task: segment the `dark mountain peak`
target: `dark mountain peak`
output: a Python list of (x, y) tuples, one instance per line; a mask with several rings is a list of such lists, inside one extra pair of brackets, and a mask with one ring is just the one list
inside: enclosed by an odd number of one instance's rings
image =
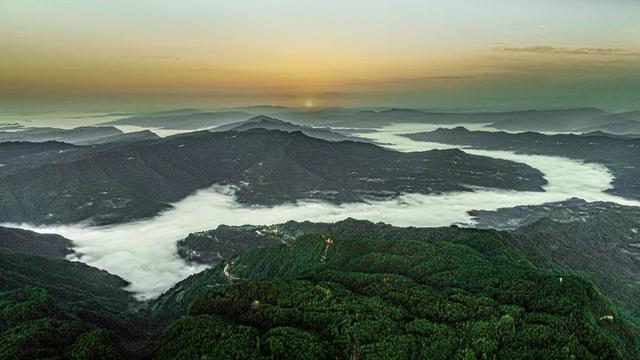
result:
[(81, 127), (76, 127), (69, 130), (82, 131), (112, 131), (123, 132), (113, 126), (79, 126)]
[(264, 115), (258, 115), (247, 120), (226, 124), (209, 130), (213, 132), (219, 132), (230, 131), (241, 132), (259, 128), (264, 129), (277, 130), (288, 133), (300, 132), (306, 136), (331, 142), (350, 141), (363, 142), (370, 142), (370, 141), (348, 134), (341, 133), (330, 128), (315, 128), (310, 126), (302, 125), (282, 120)]
[(161, 138), (157, 134), (149, 130), (145, 129), (146, 130), (135, 131), (137, 132), (129, 133), (130, 134), (135, 134), (141, 136), (147, 136), (155, 138)]
[(103, 144), (112, 143), (135, 142), (140, 141), (157, 140), (162, 138), (155, 133), (149, 130), (142, 130), (133, 132), (119, 134), (111, 136), (106, 136), (102, 138), (93, 141), (89, 141), (83, 142), (84, 141), (77, 142), (77, 145), (82, 145)]
[(400, 108), (391, 108), (387, 110), (380, 111), (380, 113), (393, 114), (393, 113), (400, 114), (420, 114), (423, 112), (416, 110), (412, 109)]
[(264, 115), (257, 115), (245, 121), (244, 123), (250, 123), (257, 124), (261, 123), (278, 124), (284, 124), (295, 125), (295, 124), (278, 119)]
[(599, 113), (604, 114), (608, 114), (608, 112), (603, 110), (596, 107), (581, 107), (583, 108), (569, 109), (565, 111), (571, 111), (571, 110), (575, 111), (584, 112)]
[(432, 132), (435, 133), (440, 134), (445, 133), (457, 133), (461, 134), (465, 133), (465, 134), (470, 132), (468, 129), (462, 126), (457, 126), (453, 128), (448, 128), (440, 127)]
[(360, 115), (374, 114), (379, 113), (379, 111), (369, 110), (361, 110), (356, 113)]
[(447, 149), (436, 149), (425, 151), (428, 152), (432, 152), (435, 154), (445, 154), (454, 157), (460, 156), (467, 155), (464, 151), (458, 148), (451, 148)]
[(267, 139), (274, 138), (281, 138), (288, 141), (301, 139), (304, 141), (310, 141), (315, 142), (319, 141), (324, 143), (328, 141), (321, 139), (312, 137), (305, 134), (302, 130), (296, 129), (291, 130), (274, 128), (250, 127), (245, 130), (239, 130), (231, 129), (230, 132), (235, 132), (237, 133), (231, 136), (237, 136), (258, 135)]
[(567, 206), (574, 207), (587, 205), (589, 203), (585, 200), (580, 198), (574, 197), (572, 197), (562, 202), (564, 206)]
[(579, 107), (577, 108), (570, 108), (548, 109), (533, 109), (527, 110), (524, 112), (537, 113), (581, 113), (586, 114), (584, 113), (595, 114), (608, 114), (607, 112), (601, 109), (594, 107)]
[(334, 225), (337, 226), (344, 226), (356, 224), (367, 225), (373, 225), (374, 223), (370, 221), (366, 220), (362, 220), (351, 217), (348, 217), (340, 221), (335, 222)]
[(80, 145), (95, 144), (134, 138), (141, 136), (149, 137), (149, 135), (141, 134), (133, 135), (127, 134), (113, 126), (83, 126), (70, 129), (65, 129), (46, 127), (26, 127), (19, 131), (10, 131), (6, 132), (0, 131), (0, 142), (17, 141), (44, 142), (53, 140), (73, 144)]
[(225, 124), (209, 130), (214, 132), (231, 131), (245, 131), (254, 128), (263, 128), (276, 129), (288, 131), (294, 128), (303, 128), (303, 126), (295, 124), (271, 117), (264, 115), (258, 115), (245, 120)]
[(60, 147), (64, 148), (69, 147), (69, 148), (77, 146), (75, 145), (55, 140), (48, 140), (50, 141), (38, 142), (22, 141), (18, 141), (0, 142), (0, 147), (5, 147), (9, 148), (14, 147), (22, 147), (37, 148)]
[(50, 258), (63, 259), (68, 255), (74, 252), (72, 248), (72, 242), (62, 236), (53, 234), (42, 234), (26, 230), (12, 228), (0, 227), (0, 254), (18, 254), (35, 255)]
[(212, 136), (212, 132), (208, 130), (198, 130), (196, 131), (192, 131), (184, 133), (180, 133), (162, 138), (160, 138), (169, 141), (175, 139), (204, 138)]

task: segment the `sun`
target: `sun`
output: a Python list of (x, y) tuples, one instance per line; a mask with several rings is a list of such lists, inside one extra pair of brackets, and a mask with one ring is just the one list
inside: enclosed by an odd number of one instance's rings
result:
[(305, 107), (313, 107), (314, 105), (314, 101), (311, 99), (306, 99), (304, 103)]

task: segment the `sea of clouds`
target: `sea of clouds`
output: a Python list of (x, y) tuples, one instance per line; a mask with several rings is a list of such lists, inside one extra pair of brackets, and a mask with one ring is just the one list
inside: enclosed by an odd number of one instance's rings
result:
[[(231, 188), (217, 186), (199, 191), (177, 203), (170, 209), (153, 218), (115, 226), (93, 227), (77, 225), (38, 227), (27, 225), (4, 224), (40, 232), (57, 233), (74, 241), (76, 253), (74, 259), (116, 274), (131, 282), (129, 289), (137, 294), (141, 300), (157, 296), (190, 274), (203, 270), (203, 266), (187, 264), (176, 255), (176, 242), (190, 233), (214, 228), (221, 224), (237, 225), (246, 224), (274, 224), (290, 220), (337, 221), (349, 217), (383, 222), (400, 226), (443, 226), (455, 223), (470, 223), (467, 211), (477, 209), (489, 210), (520, 205), (532, 205), (578, 197), (590, 201), (607, 201), (640, 206), (639, 202), (625, 199), (605, 193), (614, 178), (606, 167), (559, 157), (523, 155), (505, 151), (463, 150), (469, 153), (525, 163), (543, 172), (548, 183), (544, 192), (523, 192), (493, 189), (479, 189), (473, 192), (456, 192), (437, 195), (407, 194), (393, 200), (351, 204), (335, 205), (318, 201), (304, 201), (272, 207), (243, 206), (236, 202)], [(420, 151), (453, 147), (448, 145), (414, 141), (400, 135), (407, 133), (432, 130), (434, 125), (396, 124), (372, 133), (361, 134), (399, 151)]]

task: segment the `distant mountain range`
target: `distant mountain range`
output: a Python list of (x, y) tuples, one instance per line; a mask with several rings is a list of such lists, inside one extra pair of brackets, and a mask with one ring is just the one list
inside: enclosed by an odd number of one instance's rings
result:
[(607, 192), (632, 199), (640, 199), (640, 145), (640, 139), (628, 136), (612, 136), (605, 133), (581, 135), (564, 134), (558, 135), (547, 135), (531, 132), (515, 134), (496, 132), (470, 131), (461, 127), (451, 129), (439, 129), (431, 132), (403, 135), (414, 140), (443, 143), (447, 144), (471, 146), (477, 148), (493, 150), (507, 150), (527, 154), (551, 155), (567, 157), (605, 165), (615, 176), (612, 189)]
[(105, 123), (104, 125), (134, 125), (144, 127), (185, 130), (193, 130), (211, 128), (231, 123), (245, 121), (255, 116), (267, 116), (296, 124), (326, 127), (367, 128), (377, 128), (395, 123), (459, 124), (466, 123), (484, 124), (488, 127), (504, 130), (515, 131), (563, 132), (585, 132), (602, 131), (614, 134), (640, 134), (640, 115), (638, 111), (631, 112), (611, 113), (595, 108), (586, 108), (547, 110), (528, 110), (497, 112), (435, 112), (395, 108), (380, 110), (365, 110), (341, 108), (313, 109), (290, 108), (274, 106), (252, 106), (215, 111), (206, 111), (195, 109), (182, 109), (137, 115)]
[(332, 142), (347, 141), (354, 141), (371, 143), (371, 140), (357, 137), (340, 133), (338, 129), (324, 128), (318, 128), (307, 126), (294, 124), (266, 116), (256, 116), (248, 120), (239, 122), (232, 123), (213, 128), (210, 131), (218, 132), (223, 131), (245, 131), (255, 129), (260, 129), (277, 130), (287, 132), (300, 132), (307, 136)]
[(404, 109), (393, 109), (381, 111), (364, 111), (356, 113), (351, 117), (332, 124), (334, 126), (357, 127), (378, 127), (395, 123), (461, 124), (466, 123), (484, 124), (488, 127), (502, 130), (517, 131), (562, 132), (585, 132), (600, 131), (617, 134), (640, 133), (640, 124), (637, 112), (621, 113), (612, 114), (599, 109), (591, 108), (581, 109), (549, 110), (533, 110), (502, 112), (470, 113), (438, 113)]
[(100, 125), (110, 125), (114, 126), (121, 125), (129, 125), (147, 128), (154, 128), (180, 130), (197, 130), (209, 128), (235, 122), (246, 120), (255, 115), (241, 111), (204, 111), (196, 109), (179, 109), (174, 110), (159, 112), (137, 115), (103, 123)]
[(72, 129), (45, 128), (38, 128), (20, 127), (13, 131), (0, 131), (0, 142), (15, 142), (19, 141), (32, 142), (37, 142), (56, 141), (79, 145), (104, 144), (102, 143), (146, 140), (158, 138), (157, 135), (148, 130), (126, 133), (112, 126), (94, 126), (92, 127), (80, 127)]
[(521, 131), (556, 132), (577, 132), (582, 133), (586, 132), (599, 131), (615, 134), (619, 134), (640, 133), (640, 123), (633, 113), (621, 113), (611, 114), (599, 109), (591, 108), (583, 109), (556, 110), (550, 111), (538, 111), (534, 110), (510, 113), (506, 113), (507, 117), (491, 123), (489, 126), (500, 130)]
[(253, 129), (241, 132), (196, 132), (160, 139), (106, 144), (97, 146), (76, 146), (57, 142), (41, 143), (1, 143), (0, 149), (0, 222), (66, 223), (89, 219), (98, 224), (120, 222), (150, 216), (199, 189), (216, 184), (236, 186), (237, 201), (247, 204), (273, 205), (303, 199), (315, 199), (336, 202), (357, 202), (369, 199), (388, 199), (406, 192), (427, 194), (454, 191), (472, 191), (470, 185), (508, 189), (540, 191), (546, 182), (539, 171), (523, 164), (471, 155), (458, 150), (448, 150), (407, 153), (394, 152), (371, 144), (347, 141), (330, 142), (309, 137), (299, 132), (290, 133), (263, 129)]

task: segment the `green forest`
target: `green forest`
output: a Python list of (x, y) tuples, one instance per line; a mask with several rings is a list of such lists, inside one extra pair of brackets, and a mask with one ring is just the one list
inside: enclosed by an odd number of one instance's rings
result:
[(453, 227), (428, 229), (402, 228), (349, 219), (335, 224), (285, 223), (281, 228), (295, 237), (281, 245), (250, 249), (225, 263), (185, 279), (163, 295), (147, 303), (136, 302), (124, 289), (125, 280), (82, 264), (22, 255), (0, 255), (0, 358), (15, 359), (51, 358), (64, 359), (359, 359), (638, 359), (640, 352), (640, 329), (585, 278), (539, 269), (513, 243), (514, 235), (504, 232)]

